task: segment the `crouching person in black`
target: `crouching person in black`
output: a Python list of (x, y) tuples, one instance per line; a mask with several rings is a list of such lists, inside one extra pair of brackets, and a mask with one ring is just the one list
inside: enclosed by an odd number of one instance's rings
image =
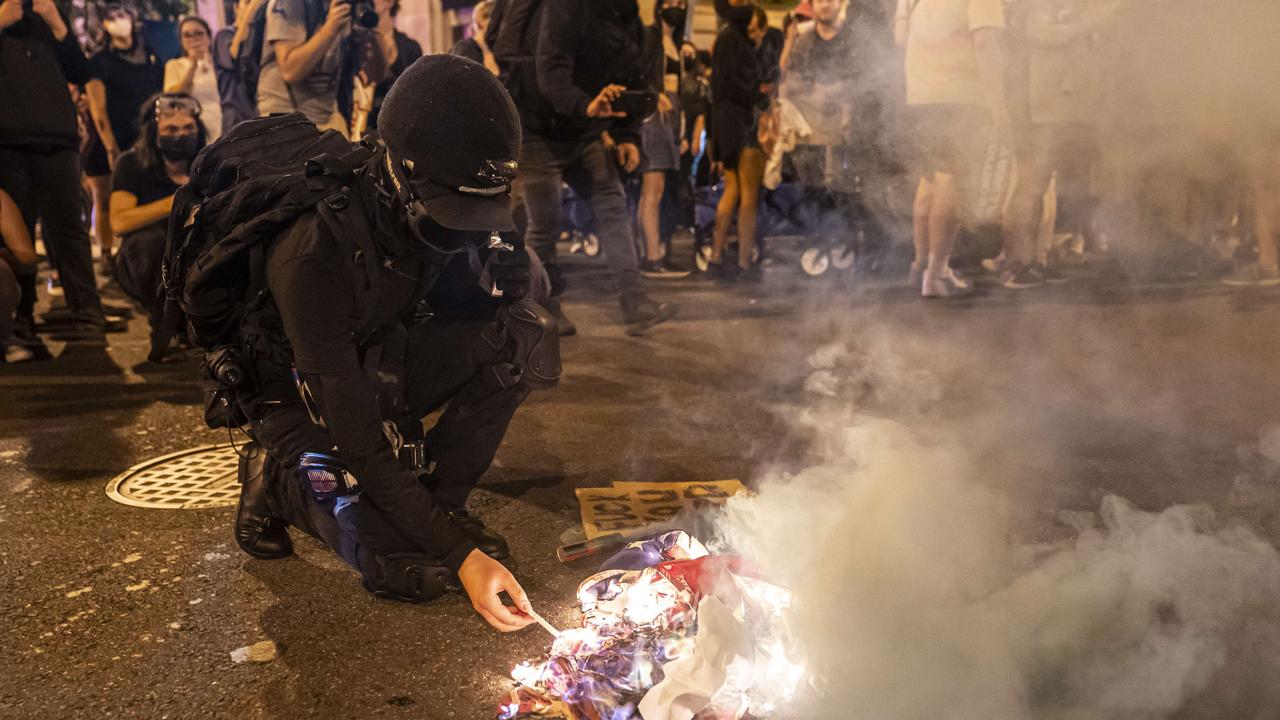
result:
[(201, 106), (191, 95), (174, 93), (157, 95), (141, 109), (138, 125), (141, 131), (135, 145), (116, 160), (110, 199), (110, 220), (112, 231), (121, 237), (120, 249), (112, 259), (113, 274), (123, 291), (146, 309), (153, 334), (163, 318), (161, 269), (165, 248), (167, 223), (178, 188), (188, 182), (191, 163), (206, 142), (207, 130), (200, 117)]
[[(464, 508), (469, 492), (488, 468), (514, 414), (531, 390), (556, 384), (560, 371), (555, 320), (537, 304), (546, 298), (545, 273), (522, 247), (509, 246), (498, 233), (512, 229), (509, 192), (521, 144), (518, 114), (498, 80), (482, 66), (453, 56), (428, 56), (411, 65), (388, 94), (380, 116), (381, 140), (348, 185), (299, 218), (265, 253), (266, 300), (244, 320), (247, 345), (259, 347), (254, 364), (260, 395), (251, 431), (260, 451), (242, 463), (242, 497), (235, 524), (239, 547), (257, 558), (279, 558), (292, 553), (288, 525), (319, 538), (361, 573), (365, 588), (382, 596), (413, 602), (430, 600), (458, 582), (485, 621), (505, 632), (530, 624), (526, 594), (499, 560), (508, 556), (507, 542)], [(443, 406), (443, 415), (424, 437), (423, 418)], [(517, 605), (513, 609), (498, 600), (504, 590)]]

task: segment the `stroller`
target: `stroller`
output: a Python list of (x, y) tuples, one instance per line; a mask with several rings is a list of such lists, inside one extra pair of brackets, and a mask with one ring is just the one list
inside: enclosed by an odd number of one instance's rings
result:
[[(783, 174), (784, 181), (775, 190), (762, 190), (757, 227), (757, 248), (767, 248), (770, 255), (787, 244), (798, 250), (794, 258), (805, 275), (814, 279), (833, 271), (867, 273), (878, 271), (894, 238), (910, 232), (912, 192), (907, 174), (885, 163), (869, 163), (850, 146), (828, 148), (824, 160), (832, 172), (820, 173), (807, 184), (798, 181), (806, 169), (789, 158)], [(722, 183), (696, 190), (695, 263), (700, 271), (706, 272), (710, 258), (716, 206), (723, 193)], [(867, 165), (884, 166), (867, 172)], [(736, 244), (732, 240), (727, 251), (732, 252)], [(804, 165), (802, 153), (797, 159)]]

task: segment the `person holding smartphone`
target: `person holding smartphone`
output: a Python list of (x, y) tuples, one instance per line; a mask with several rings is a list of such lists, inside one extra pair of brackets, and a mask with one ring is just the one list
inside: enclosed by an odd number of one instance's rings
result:
[[(642, 286), (632, 224), (617, 167), (633, 173), (640, 164), (639, 131), (641, 120), (656, 109), (656, 96), (646, 83), (647, 61), (643, 47), (644, 30), (635, 0), (543, 0), (537, 12), (539, 26), (534, 47), (518, 47), (505, 39), (528, 35), (515, 19), (498, 20), (494, 48), (504, 81), (520, 112), (524, 139), (516, 182), (517, 216), (526, 215), (525, 243), (537, 253), (551, 276), (552, 292), (549, 308), (557, 317), (561, 335), (572, 335), (577, 331), (559, 303), (566, 286), (555, 248), (561, 229), (561, 184), (566, 181), (579, 196), (590, 199), (629, 333), (638, 334), (676, 315), (676, 305), (652, 300)], [(607, 151), (600, 136), (607, 131), (617, 143), (613, 154)], [(508, 46), (517, 51), (506, 56)]]

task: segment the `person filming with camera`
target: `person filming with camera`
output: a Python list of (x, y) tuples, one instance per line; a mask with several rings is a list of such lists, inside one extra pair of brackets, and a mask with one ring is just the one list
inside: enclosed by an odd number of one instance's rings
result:
[(338, 107), (338, 90), (359, 71), (373, 84), (380, 82), (396, 55), (394, 29), (388, 17), (381, 16), (370, 3), (359, 0), (333, 0), (326, 7), (321, 0), (271, 0), (267, 13), (257, 97), (259, 114), (300, 112), (321, 128), (347, 132), (347, 124)]

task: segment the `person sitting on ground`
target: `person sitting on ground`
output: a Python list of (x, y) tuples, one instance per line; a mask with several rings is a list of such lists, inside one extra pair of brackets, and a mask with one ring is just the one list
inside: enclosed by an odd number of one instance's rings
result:
[(206, 143), (207, 131), (201, 119), (201, 105), (192, 96), (183, 94), (163, 94), (152, 100), (140, 114), (139, 122), (142, 132), (133, 148), (120, 157), (114, 172), (110, 202), (112, 229), (123, 238), (114, 263), (114, 273), (122, 289), (145, 309), (153, 332), (159, 328), (163, 313), (161, 273), (165, 248), (167, 224), (175, 195), (179, 187), (187, 183), (191, 162)]
[(178, 30), (184, 55), (168, 61), (165, 66), (164, 92), (171, 94), (189, 94), (198, 101), (202, 109), (202, 121), (208, 130), (210, 143), (220, 136), (222, 129), (221, 99), (217, 72), (211, 57), (211, 35), (208, 23), (198, 16), (187, 16), (179, 22)]
[(27, 293), (34, 294), (34, 280), (38, 258), (24, 220), (16, 204), (9, 195), (0, 188), (0, 343), (3, 347), (5, 363), (17, 363), (34, 359), (36, 355), (26, 342), (15, 334), (16, 329), (15, 316)]

